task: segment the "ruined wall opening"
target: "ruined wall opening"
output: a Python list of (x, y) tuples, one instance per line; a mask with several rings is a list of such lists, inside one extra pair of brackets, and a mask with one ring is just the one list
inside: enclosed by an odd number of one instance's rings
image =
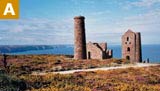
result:
[(129, 48), (128, 46), (127, 51), (130, 52), (130, 47)]
[(126, 56), (126, 59), (129, 60), (130, 60), (130, 56)]
[(91, 59), (91, 52), (88, 52), (88, 59)]
[(127, 41), (129, 41), (129, 37), (127, 37)]

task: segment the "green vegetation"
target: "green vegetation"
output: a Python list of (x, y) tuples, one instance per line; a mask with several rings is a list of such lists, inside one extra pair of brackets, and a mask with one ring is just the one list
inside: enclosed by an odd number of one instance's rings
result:
[(26, 81), (25, 83), (24, 81), (17, 78), (18, 77), (11, 76), (4, 74), (0, 74), (0, 91), (14, 91), (23, 90), (27, 89), (26, 85)]
[[(125, 60), (115, 59), (97, 60), (76, 60), (72, 59), (72, 56), (58, 55), (22, 55), (16, 56), (16, 55), (14, 56), (7, 56), (7, 70), (4, 66), (3, 68), (3, 62), (1, 61), (0, 64), (1, 69), (5, 69), (8, 73), (18, 75), (27, 74), (31, 74), (31, 73), (36, 71), (37, 72), (51, 72), (60, 71), (80, 69), (94, 68), (101, 67), (118, 66), (122, 64), (124, 64), (129, 63)], [(0, 57), (2, 60), (2, 56), (0, 56)]]
[(30, 84), (30, 88), (34, 88), (31, 90), (40, 91), (83, 91), (160, 91), (160, 66), (156, 66), (158, 67), (137, 68), (138, 69), (134, 68), (122, 69), (106, 71), (86, 72), (79, 72), (77, 73), (64, 75), (56, 74), (38, 75), (29, 75), (21, 76), (20, 78), (24, 80), (29, 84)]
[(79, 72), (72, 74), (63, 75), (59, 74), (55, 74), (37, 75), (30, 75), (30, 74), (18, 76), (16, 77), (12, 77), (5, 75), (0, 76), (0, 82), (1, 80), (0, 88), (1, 86), (0, 90), (7, 91), (11, 90), (12, 88), (12, 91), (18, 91), (14, 89), (20, 89), (21, 91), (25, 90), (40, 91), (160, 91), (160, 66), (156, 66), (154, 67), (134, 68), (122, 69), (105, 71), (85, 72)]
[[(116, 66), (121, 64), (128, 63), (128, 61), (124, 60), (118, 60), (114, 59), (106, 60), (90, 60), (86, 61), (74, 60), (67, 56), (44, 55), (43, 55), (30, 55), (26, 56), (9, 56), (7, 66), (8, 64), (8, 69), (6, 70), (3, 66), (1, 62), (0, 67), (0, 90), (3, 91), (36, 91), (160, 91), (160, 65), (158, 66), (151, 67), (137, 68), (119, 69), (106, 71), (82, 72), (77, 72), (73, 74), (64, 74), (66, 75), (58, 74), (53, 74), (37, 75), (29, 74), (33, 71), (46, 71), (44, 72), (51, 71), (58, 71), (63, 69), (67, 70), (71, 69), (88, 68), (100, 67), (109, 66)], [(56, 67), (58, 68), (53, 68)]]

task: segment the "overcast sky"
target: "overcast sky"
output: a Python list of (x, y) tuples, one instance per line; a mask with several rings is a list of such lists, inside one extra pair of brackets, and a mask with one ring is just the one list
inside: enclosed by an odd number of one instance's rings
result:
[(142, 36), (142, 44), (160, 44), (160, 0), (20, 0), (20, 19), (16, 20), (7, 20), (9, 21), (0, 20), (0, 45), (21, 45), (25, 44), (32, 45), (39, 45), (68, 44), (73, 44), (74, 39), (73, 24), (73, 20), (74, 16), (82, 15), (86, 17), (86, 31), (87, 41), (100, 42), (106, 42), (110, 45), (121, 45), (121, 37), (123, 33), (130, 29), (136, 32), (141, 32)]

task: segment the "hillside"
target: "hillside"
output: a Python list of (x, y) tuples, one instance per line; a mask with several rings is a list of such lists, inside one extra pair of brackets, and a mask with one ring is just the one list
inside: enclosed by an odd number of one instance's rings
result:
[[(160, 65), (156, 66), (147, 67), (135, 68), (113, 69), (104, 71), (105, 70), (99, 70), (84, 72), (83, 71), (77, 72), (70, 74), (55, 74), (49, 72), (57, 72), (67, 70), (86, 69), (90, 68), (90, 69), (102, 67), (116, 67), (124, 65), (133, 65), (135, 64), (131, 64), (126, 60), (119, 59), (97, 60), (73, 60), (72, 57), (73, 56), (59, 55), (15, 55), (11, 56), (11, 55), (7, 57), (7, 66), (8, 67), (4, 68), (2, 60), (0, 63), (0, 90), (3, 91), (18, 91), (16, 90), (24, 91), (28, 90), (29, 91), (160, 91)], [(43, 75), (35, 75), (31, 74), (34, 72), (43, 72), (47, 73)], [(2, 59), (2, 56), (0, 56), (0, 59)]]
[(33, 50), (39, 50), (52, 49), (53, 47), (52, 46), (42, 45), (11, 45), (13, 46), (9, 45), (1, 45), (0, 48), (0, 53), (7, 53), (20, 52), (28, 51)]

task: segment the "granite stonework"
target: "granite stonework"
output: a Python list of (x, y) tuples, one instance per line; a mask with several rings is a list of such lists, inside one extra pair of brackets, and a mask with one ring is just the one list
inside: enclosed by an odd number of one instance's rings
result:
[(88, 43), (87, 44), (87, 59), (105, 59), (112, 58), (112, 53), (113, 55), (112, 50), (108, 50), (107, 47), (107, 43), (94, 43), (90, 42)]
[(123, 59), (127, 59), (131, 61), (132, 62), (142, 62), (142, 58), (141, 45), (141, 36), (140, 32), (133, 32), (133, 31), (129, 29), (122, 37), (122, 57)]
[(85, 17), (81, 16), (78, 16), (74, 17), (74, 38), (75, 36), (74, 41), (74, 46), (75, 44), (74, 49), (74, 59), (86, 59), (86, 42), (85, 27)]

